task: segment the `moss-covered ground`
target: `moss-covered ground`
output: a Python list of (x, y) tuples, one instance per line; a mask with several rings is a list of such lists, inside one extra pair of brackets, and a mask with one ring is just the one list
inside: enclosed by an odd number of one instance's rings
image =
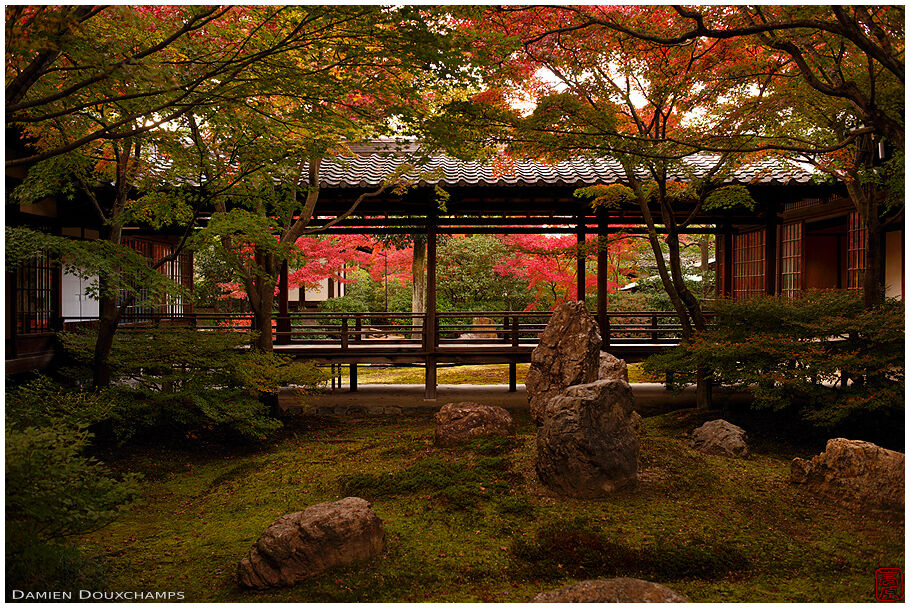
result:
[[(507, 364), (489, 364), (487, 365), (474, 365), (440, 366), (437, 370), (437, 380), (439, 384), (507, 384), (509, 380)], [(361, 366), (358, 371), (358, 382), (362, 384), (422, 384), (426, 381), (423, 367), (379, 367)], [(628, 366), (630, 382), (662, 382), (664, 377), (645, 374), (640, 363), (633, 363)], [(530, 363), (516, 365), (516, 377), (518, 383), (524, 383)], [(348, 375), (348, 366), (342, 366), (342, 377), (347, 383)]]
[[(622, 574), (662, 582), (696, 601), (812, 602), (873, 601), (873, 572), (880, 567), (904, 567), (904, 524), (902, 514), (861, 511), (818, 500), (788, 484), (789, 458), (809, 451), (760, 440), (750, 458), (733, 460), (696, 453), (688, 448), (684, 434), (698, 421), (679, 412), (645, 419), (641, 439), (641, 468), (638, 486), (604, 500), (559, 498), (540, 485), (533, 470), (535, 431), (529, 420), (520, 418), (514, 439), (481, 441), (458, 448), (437, 448), (432, 444), (433, 422), (431, 416), (363, 418), (302, 417), (290, 423), (281, 438), (253, 449), (146, 449), (115, 457), (118, 468), (140, 471), (146, 478), (144, 497), (112, 524), (78, 540), (84, 554), (97, 557), (107, 571), (108, 589), (183, 591), (188, 601), (370, 602), (403, 601), (529, 601), (537, 592), (582, 579)], [(381, 556), (362, 565), (331, 571), (287, 589), (244, 591), (235, 584), (235, 566), (266, 527), (279, 515), (352, 494), (369, 499), (385, 526), (388, 546)]]

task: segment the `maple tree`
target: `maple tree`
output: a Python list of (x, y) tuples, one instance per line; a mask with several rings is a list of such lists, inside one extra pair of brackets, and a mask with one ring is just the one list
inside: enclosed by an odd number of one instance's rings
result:
[[(229, 261), (247, 296), (260, 334), (255, 346), (261, 350), (270, 350), (275, 287), (282, 265), (289, 262), (299, 237), (320, 232), (354, 214), (362, 201), (394, 189), (400, 192), (422, 176), (413, 163), (401, 163), (374, 191), (360, 193), (344, 211), (332, 217), (319, 214), (320, 172), (324, 159), (333, 158), (343, 164), (351, 153), (348, 144), (390, 133), (390, 123), (409, 124), (427, 112), (437, 100), (476, 80), (470, 64), (480, 60), (466, 54), (448, 9), (409, 7), (346, 7), (337, 9), (340, 22), (324, 25), (333, 31), (331, 42), (286, 54), (288, 65), (269, 64), (269, 79), (278, 79), (283, 87), (279, 93), (257, 91), (255, 107), (240, 103), (229, 113), (196, 111), (189, 116), (200, 119), (191, 134), (197, 150), (207, 150), (198, 156), (199, 173), (206, 184), (231, 177), (233, 167), (258, 167), (214, 201), (214, 212), (199, 239)], [(231, 155), (215, 152), (226, 140), (242, 142)], [(299, 78), (302, 65), (312, 77)]]
[[(338, 80), (343, 64), (331, 61), (332, 56), (360, 36), (367, 37), (359, 46), (361, 62), (368, 63), (369, 40), (380, 40), (391, 21), (376, 19), (384, 13), (381, 7), (209, 6), (110, 6), (104, 7), (6, 6), (6, 121), (39, 140), (48, 127), (92, 114), (99, 107), (115, 104), (123, 110), (116, 120), (93, 126), (76, 139), (40, 146), (33, 154), (6, 160), (7, 166), (26, 165), (67, 152), (99, 139), (119, 139), (154, 131), (192, 112), (223, 105), (228, 100), (255, 107), (257, 96), (293, 94), (286, 88), (287, 69), (293, 65), (298, 80)], [(352, 105), (369, 106), (370, 98), (348, 99)], [(424, 34), (409, 28), (404, 17), (399, 25), (418, 36)], [(416, 46), (411, 53), (426, 59), (423, 49)], [(320, 58), (309, 65), (305, 58)], [(348, 91), (339, 88), (339, 98)]]
[[(517, 234), (503, 237), (502, 241), (507, 245), (510, 253), (494, 266), (496, 272), (504, 276), (515, 276), (527, 281), (529, 287), (534, 293), (534, 299), (525, 310), (544, 308), (553, 309), (560, 304), (575, 299), (579, 252), (584, 257), (587, 265), (592, 265), (597, 256), (597, 247), (607, 247), (608, 259), (613, 259), (613, 264), (608, 264), (608, 272), (607, 291), (615, 291), (619, 286), (618, 266), (624, 262), (630, 271), (635, 257), (630, 255), (630, 240), (625, 237), (614, 238), (604, 242), (595, 242), (579, 246), (575, 235), (549, 236)], [(595, 272), (585, 272), (585, 291), (596, 291), (597, 279)]]
[[(644, 219), (658, 271), (688, 338), (706, 328), (699, 302), (686, 286), (680, 264), (680, 234), (703, 209), (741, 206), (751, 210), (753, 203), (746, 188), (723, 186), (726, 175), (759, 155), (811, 156), (825, 165), (825, 154), (843, 159), (842, 149), (855, 154), (848, 188), (870, 231), (867, 247), (877, 247), (874, 182), (902, 182), (902, 172), (893, 168), (902, 161), (903, 34), (902, 11), (888, 8), (856, 9), (801, 7), (707, 7), (696, 10), (677, 7), (500, 7), (472, 26), (495, 30), (518, 41), (515, 52), (503, 60), (514, 65), (514, 73), (503, 72), (499, 85), (469, 101), (450, 104), (447, 124), (469, 123), (463, 134), (494, 151), (505, 142), (507, 155), (555, 160), (577, 155), (614, 158), (621, 163), (624, 183), (583, 189), (578, 194), (592, 198), (596, 206), (638, 205)], [(890, 138), (902, 150), (890, 168), (871, 176), (866, 135)], [(712, 164), (696, 172), (684, 159), (697, 151), (714, 153)], [(667, 256), (661, 255), (656, 219), (666, 228)], [(876, 265), (866, 274), (866, 285), (877, 292)], [(707, 404), (709, 385), (699, 381), (699, 404)], [(844, 163), (827, 163), (829, 171), (846, 174)], [(518, 99), (530, 99), (532, 110), (515, 106)]]
[[(868, 309), (881, 302), (882, 239), (886, 226), (902, 217), (904, 180), (904, 8), (899, 6), (810, 6), (616, 7), (559, 7), (561, 24), (536, 36), (565, 31), (576, 33), (606, 30), (666, 49), (709, 41), (727, 41), (741, 49), (741, 59), (734, 58), (724, 69), (728, 85), (760, 92), (746, 97), (725, 116), (748, 126), (736, 137), (720, 128), (719, 116), (704, 127), (719, 136), (712, 141), (693, 142), (693, 148), (717, 151), (767, 150), (814, 165), (820, 171), (843, 183), (866, 229), (864, 301)], [(875, 150), (884, 142), (887, 158), (879, 158)]]
[[(122, 246), (125, 226), (129, 224), (159, 229), (163, 227), (183, 227), (182, 236), (169, 253), (146, 262), (153, 271), (177, 260), (193, 228), (195, 213), (205, 202), (206, 195), (191, 189), (178, 192), (161, 186), (157, 152), (175, 132), (165, 131), (108, 140), (96, 140), (89, 144), (35, 163), (20, 184), (11, 193), (11, 199), (23, 205), (61, 193), (71, 198), (77, 195), (86, 198), (95, 221), (104, 228), (102, 241), (75, 243), (63, 238), (48, 244), (62, 260), (78, 255), (84, 263), (73, 266), (73, 271), (91, 280), (99, 302), (99, 315), (93, 381), (96, 388), (110, 384), (109, 356), (117, 328), (125, 312), (136, 303), (139, 292), (130, 282), (137, 277), (133, 262), (126, 265), (90, 264), (92, 260), (112, 255), (125, 260), (128, 247)], [(51, 147), (79, 137), (89, 128), (87, 121), (74, 119), (61, 124), (41, 137), (40, 145)], [(156, 295), (175, 294), (175, 286), (158, 284), (146, 275), (142, 282)], [(91, 124), (103, 124), (119, 113), (119, 107), (101, 107)]]
[[(353, 201), (349, 209), (335, 218), (316, 219), (322, 159), (347, 155), (347, 144), (389, 133), (391, 120), (404, 125), (440, 96), (477, 79), (463, 41), (453, 28), (450, 10), (427, 7), (336, 6), (246, 7), (110, 7), (99, 9), (56, 7), (8, 7), (7, 122), (26, 136), (29, 152), (8, 160), (8, 166), (28, 164), (36, 176), (35, 163), (70, 162), (71, 155), (110, 157), (120, 168), (119, 197), (111, 213), (104, 214), (109, 241), (118, 242), (134, 188), (141, 186), (129, 173), (139, 159), (159, 163), (145, 169), (151, 178), (172, 188), (171, 196), (144, 197), (162, 214), (181, 212), (179, 189), (197, 194), (214, 212), (204, 232), (193, 240), (194, 246), (215, 247), (229, 263), (248, 296), (259, 328), (271, 328), (275, 281), (299, 238), (350, 216), (367, 194)], [(404, 165), (372, 194), (403, 185), (410, 166)], [(116, 328), (116, 311), (103, 314), (105, 343)], [(271, 349), (271, 333), (265, 330), (256, 345), (263, 350)]]
[[(748, 92), (730, 88), (725, 76), (727, 64), (742, 61), (743, 47), (733, 43), (700, 40), (682, 47), (661, 46), (630, 37), (618, 37), (607, 31), (574, 28), (575, 13), (545, 8), (501, 11), (488, 27), (497, 27), (510, 34), (522, 36), (522, 49), (511, 59), (536, 70), (544, 67), (558, 81), (559, 87), (535, 85), (530, 92), (537, 99), (532, 112), (526, 114), (507, 103), (506, 91), (466, 104), (452, 104), (449, 108), (483, 124), (486, 140), (505, 142), (510, 155), (558, 161), (576, 155), (613, 158), (621, 164), (624, 183), (580, 189), (577, 195), (593, 199), (593, 205), (613, 208), (634, 204), (641, 212), (660, 278), (679, 317), (685, 340), (707, 328), (699, 299), (688, 289), (682, 272), (680, 234), (703, 209), (754, 204), (744, 187), (723, 186), (725, 177), (746, 159), (732, 150), (715, 156), (708, 167), (697, 170), (684, 160), (694, 151), (711, 145), (719, 136), (734, 137), (742, 133), (744, 121), (730, 118), (731, 111)], [(704, 407), (710, 404), (710, 371), (699, 369), (698, 402)], [(656, 224), (661, 222), (667, 235), (658, 235)], [(512, 83), (528, 93), (525, 82)], [(710, 131), (702, 126), (709, 120), (715, 125)]]

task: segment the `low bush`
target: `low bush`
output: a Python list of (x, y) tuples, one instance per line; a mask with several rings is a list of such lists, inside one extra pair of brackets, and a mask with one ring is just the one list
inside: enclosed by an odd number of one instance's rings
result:
[(646, 370), (658, 373), (675, 372), (677, 381), (687, 381), (685, 370), (693, 370), (700, 366), (713, 371), (715, 382), (750, 390), (754, 397), (754, 407), (778, 411), (795, 408), (805, 420), (819, 428), (828, 430), (848, 429), (854, 438), (885, 439), (880, 431), (886, 428), (893, 441), (903, 436), (904, 368), (904, 319), (902, 302), (888, 301), (875, 310), (864, 310), (859, 294), (839, 291), (835, 292), (810, 292), (795, 298), (762, 297), (743, 301), (718, 301), (715, 305), (716, 319), (713, 328), (667, 353), (651, 357), (646, 363)]
[(249, 339), (242, 334), (228, 331), (201, 331), (173, 327), (120, 331), (111, 350), (112, 386), (97, 392), (78, 389), (89, 378), (95, 338), (92, 331), (59, 334), (75, 364), (63, 371), (77, 386), (67, 391), (48, 379), (38, 379), (11, 391), (7, 410), (18, 424), (43, 424), (55, 421), (89, 425), (99, 438), (116, 440), (119, 444), (139, 437), (159, 439), (197, 437), (202, 434), (229, 438), (262, 439), (282, 426), (271, 414), (269, 401), (274, 401), (280, 386), (294, 384), (302, 394), (314, 391), (329, 378), (325, 372), (311, 364), (299, 363), (272, 353), (253, 352), (246, 348)]
[[(112, 385), (102, 393), (115, 404), (113, 413), (104, 421), (113, 435), (121, 443), (139, 434), (154, 431), (157, 436), (195, 437), (204, 434), (251, 439), (262, 439), (282, 426), (281, 422), (272, 416), (269, 401), (274, 401), (281, 386), (294, 383), (302, 394), (313, 391), (328, 379), (328, 375), (313, 364), (296, 362), (287, 357), (248, 350), (249, 336), (229, 331), (200, 331), (176, 326), (139, 330), (124, 330), (119, 333), (111, 351)], [(61, 333), (61, 338), (78, 365), (69, 371), (76, 380), (87, 378), (95, 341), (95, 332)]]
[(29, 427), (18, 429), (6, 427), (6, 577), (7, 595), (13, 588), (25, 591), (77, 589), (91, 583), (97, 587), (102, 575), (98, 564), (84, 558), (67, 540), (71, 536), (92, 531), (108, 523), (117, 515), (120, 506), (133, 500), (138, 494), (138, 476), (131, 474), (116, 479), (100, 462), (82, 455), (91, 437), (87, 431), (56, 427)]

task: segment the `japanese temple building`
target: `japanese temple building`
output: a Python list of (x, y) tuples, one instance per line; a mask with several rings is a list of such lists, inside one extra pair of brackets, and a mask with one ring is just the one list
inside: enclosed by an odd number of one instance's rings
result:
[[(620, 231), (644, 233), (641, 211), (636, 207), (593, 210), (589, 202), (573, 195), (580, 186), (623, 183), (620, 165), (608, 159), (575, 159), (556, 164), (516, 161), (513, 170), (496, 175), (490, 165), (431, 155), (420, 169), (427, 177), (406, 190), (366, 198), (353, 214), (325, 229), (325, 234), (425, 234), (427, 239), (427, 313), (412, 323), (420, 338), (393, 344), (366, 346), (367, 331), (354, 316), (342, 319), (346, 332), (340, 339), (344, 352), (309, 342), (309, 351), (294, 346), (295, 325), (290, 307), (286, 269), (280, 278), (275, 349), (325, 362), (349, 364), (376, 362), (422, 364), (427, 369), (427, 398), (435, 397), (435, 368), (439, 362), (506, 362), (513, 364), (528, 359), (532, 345), (520, 331), (519, 315), (507, 310), (497, 335), (500, 350), (476, 342), (456, 350), (440, 333), (436, 301), (436, 237), (446, 234), (571, 233), (582, 243)], [(793, 295), (805, 289), (857, 289), (863, 284), (865, 234), (853, 205), (838, 185), (819, 183), (808, 170), (797, 165), (768, 160), (735, 171), (724, 183), (745, 185), (757, 204), (756, 208), (703, 211), (682, 233), (712, 234), (716, 239), (716, 290), (719, 297), (743, 298), (763, 294)], [(37, 255), (33, 264), (7, 273), (6, 340), (7, 374), (42, 367), (49, 363), (53, 330), (62, 328), (70, 317), (90, 318), (98, 309), (85, 295), (84, 286)], [(351, 159), (323, 161), (316, 226), (346, 214), (358, 194), (375, 191), (404, 158), (399, 154), (362, 146)], [(86, 225), (79, 201), (47, 200), (23, 209), (7, 203), (7, 223), (33, 225), (74, 238), (97, 238), (102, 226)], [(903, 222), (894, 222), (883, 241), (884, 286), (889, 297), (904, 298)], [(596, 317), (606, 337), (604, 349), (635, 358), (651, 352), (619, 339), (611, 342), (607, 292), (606, 250), (598, 250)], [(175, 241), (171, 236), (131, 232), (127, 243), (154, 258), (167, 254)], [(163, 270), (185, 284), (192, 284), (192, 257), (189, 253)], [(155, 314), (171, 317), (189, 317), (194, 312), (182, 302), (168, 302)], [(712, 157), (693, 156), (686, 160), (692, 175), (703, 174), (712, 164)], [(585, 261), (578, 258), (578, 298), (584, 299)], [(21, 177), (7, 173), (7, 191)], [(684, 221), (692, 209), (679, 209), (676, 221)], [(447, 192), (444, 206), (440, 204), (437, 187)], [(689, 177), (680, 173), (675, 179), (684, 182)], [(528, 323), (521, 332), (540, 324)]]

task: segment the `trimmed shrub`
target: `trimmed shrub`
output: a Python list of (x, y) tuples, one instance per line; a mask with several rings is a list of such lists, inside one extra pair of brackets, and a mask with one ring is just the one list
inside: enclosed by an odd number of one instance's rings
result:
[(677, 381), (687, 381), (685, 371), (701, 366), (713, 371), (715, 381), (752, 391), (755, 407), (774, 410), (796, 408), (803, 417), (817, 427), (828, 430), (849, 428), (852, 433), (875, 433), (877, 429), (888, 428), (896, 436), (903, 436), (904, 364), (903, 303), (890, 301), (873, 310), (864, 310), (859, 294), (849, 292), (808, 292), (792, 299), (764, 297), (741, 301), (722, 300), (715, 304), (716, 320), (712, 329), (668, 353), (651, 357), (646, 363), (646, 370), (659, 373), (675, 372)]
[[(203, 433), (246, 439), (262, 439), (283, 425), (271, 414), (269, 401), (274, 402), (280, 386), (294, 384), (300, 394), (313, 392), (328, 379), (328, 374), (310, 363), (300, 363), (275, 354), (250, 351), (245, 334), (221, 330), (204, 331), (175, 327), (126, 330), (119, 331), (111, 352), (112, 386), (97, 393), (75, 390), (53, 397), (54, 386), (43, 381), (27, 385), (13, 395), (13, 409), (22, 408), (23, 414), (15, 414), (16, 418), (55, 420), (61, 413), (77, 422), (89, 424), (99, 436), (109, 436), (122, 443), (139, 436), (172, 437), (195, 437)], [(64, 371), (79, 384), (87, 380), (95, 342), (95, 332), (60, 333), (61, 339), (77, 365)], [(91, 404), (87, 408), (75, 407), (78, 403)]]

